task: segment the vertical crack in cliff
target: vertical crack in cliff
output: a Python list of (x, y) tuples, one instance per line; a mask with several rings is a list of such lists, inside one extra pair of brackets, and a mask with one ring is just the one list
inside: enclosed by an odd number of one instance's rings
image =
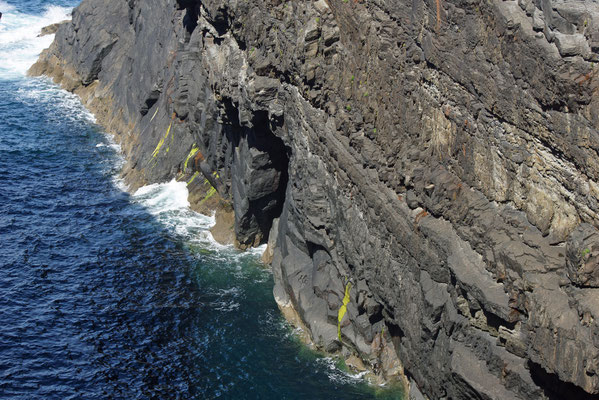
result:
[(230, 101), (223, 99), (228, 126), (227, 133), (227, 138), (234, 147), (234, 154), (231, 169), (231, 184), (233, 203), (236, 212), (235, 227), (238, 243), (241, 248), (258, 245), (266, 242), (274, 219), (280, 217), (283, 207), (288, 179), (289, 150), (285, 145), (282, 139), (276, 136), (271, 128), (271, 123), (277, 123), (269, 120), (267, 111), (257, 111), (252, 114), (249, 126), (242, 126), (239, 120), (239, 112), (236, 106)]
[(199, 11), (197, 6), (192, 7), (188, 7), (184, 16), (183, 21), (183, 25), (186, 31), (185, 40), (187, 44), (190, 39), (193, 32), (198, 25)]

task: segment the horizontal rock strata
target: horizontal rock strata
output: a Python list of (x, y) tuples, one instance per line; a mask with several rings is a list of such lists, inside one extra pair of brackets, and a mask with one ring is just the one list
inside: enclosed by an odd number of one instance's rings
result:
[(275, 280), (274, 296), (288, 317), (304, 327), (318, 348), (339, 353), (387, 378), (406, 373), (412, 398), (451, 399), (590, 399), (599, 397), (599, 236), (597, 232), (599, 205), (599, 76), (599, 3), (592, 1), (521, 0), (340, 0), (296, 1), (85, 0), (74, 10), (72, 22), (59, 26), (53, 45), (43, 54), (31, 73), (48, 75), (77, 94), (122, 143), (128, 162), (123, 175), (131, 186), (174, 179), (187, 180), (196, 207), (232, 207), (235, 215), (221, 219), (234, 227), (237, 245), (242, 248), (268, 242)]

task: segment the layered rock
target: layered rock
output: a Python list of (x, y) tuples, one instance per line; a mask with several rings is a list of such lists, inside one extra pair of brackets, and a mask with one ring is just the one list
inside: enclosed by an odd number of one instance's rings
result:
[(129, 162), (123, 173), (131, 186), (177, 178), (187, 180), (196, 205), (229, 201), (234, 209), (234, 231), (240, 248), (268, 242), (275, 280), (274, 295), (288, 317), (305, 327), (313, 343), (327, 351), (357, 356), (380, 375), (406, 374), (412, 383), (411, 394), (437, 399), (562, 398), (593, 398), (599, 395), (599, 306), (597, 248), (599, 117), (598, 97), (599, 3), (586, 1), (364, 0), (277, 1), (111, 0), (100, 3), (86, 0), (74, 11), (72, 23), (61, 25), (51, 48), (44, 52), (31, 72), (50, 75), (69, 89), (75, 91), (122, 143)]

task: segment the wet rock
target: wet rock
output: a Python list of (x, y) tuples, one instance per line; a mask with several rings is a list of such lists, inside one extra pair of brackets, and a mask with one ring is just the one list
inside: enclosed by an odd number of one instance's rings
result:
[(210, 230), (214, 240), (223, 245), (234, 244), (236, 239), (234, 232), (234, 227), (235, 219), (233, 210), (226, 206), (221, 206), (216, 210), (215, 217), (215, 225)]
[(361, 372), (366, 370), (366, 369), (363, 363), (359, 358), (354, 355), (352, 355), (345, 360), (345, 364), (350, 368), (355, 371)]

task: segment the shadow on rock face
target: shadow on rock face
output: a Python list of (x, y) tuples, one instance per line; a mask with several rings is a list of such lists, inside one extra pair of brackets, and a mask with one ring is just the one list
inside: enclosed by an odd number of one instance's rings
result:
[(597, 400), (597, 395), (592, 395), (586, 392), (572, 383), (561, 381), (556, 374), (548, 373), (539, 365), (530, 361), (529, 360), (528, 365), (531, 372), (531, 375), (536, 384), (543, 388), (544, 393), (549, 400), (562, 400), (566, 399), (571, 400)]

